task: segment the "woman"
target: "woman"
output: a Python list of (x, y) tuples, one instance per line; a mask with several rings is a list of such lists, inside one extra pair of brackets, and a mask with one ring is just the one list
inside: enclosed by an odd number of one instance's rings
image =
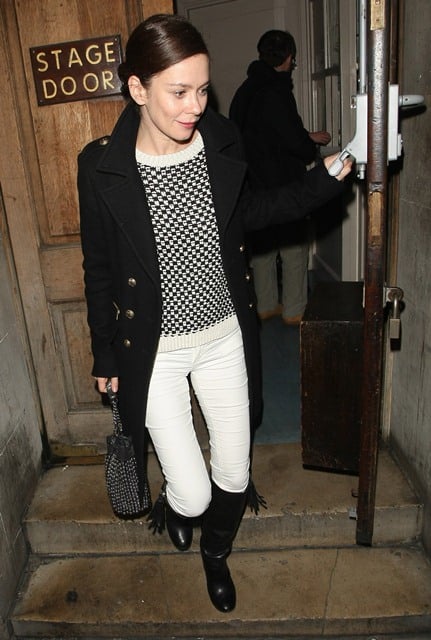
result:
[[(309, 174), (302, 184), (252, 196), (246, 187), (246, 167), (236, 126), (207, 108), (209, 80), (209, 54), (200, 33), (188, 22), (174, 15), (156, 15), (144, 21), (131, 34), (119, 72), (129, 102), (110, 136), (89, 144), (80, 155), (78, 177), (86, 294), (94, 360), (93, 374), (102, 393), (109, 378), (118, 394), (123, 424), (132, 437), (141, 469), (144, 463), (144, 432), (147, 427), (166, 481), (166, 523), (171, 540), (180, 551), (191, 547), (193, 518), (202, 516), (200, 545), (210, 598), (217, 610), (228, 612), (236, 606), (235, 588), (226, 561), (244, 510), (249, 480), (250, 442), (261, 415), (261, 382), (258, 321), (255, 309), (255, 299), (244, 243), (245, 232), (306, 215), (313, 208), (340, 192), (340, 181), (350, 170), (348, 162), (337, 179), (330, 177), (323, 165)], [(210, 476), (207, 471), (193, 426), (189, 395), (189, 375), (208, 427), (210, 443)]]

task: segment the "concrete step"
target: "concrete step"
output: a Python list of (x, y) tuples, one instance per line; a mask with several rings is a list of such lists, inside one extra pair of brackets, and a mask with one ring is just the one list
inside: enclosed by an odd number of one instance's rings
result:
[(352, 547), (233, 552), (229, 562), (237, 589), (238, 607), (230, 614), (219, 613), (209, 603), (199, 553), (106, 555), (34, 559), (11, 619), (16, 638), (92, 638), (234, 638), (335, 638), (394, 639), (406, 634), (429, 638), (431, 634), (431, 566), (419, 547)]
[[(358, 479), (353, 476), (303, 469), (300, 444), (259, 445), (255, 447), (253, 475), (258, 491), (265, 496), (269, 508), (261, 510), (258, 517), (247, 510), (236, 540), (236, 547), (248, 550), (274, 549), (308, 546), (323, 546), (340, 547), (355, 544), (356, 521), (354, 520)], [(145, 520), (123, 521), (113, 516), (105, 490), (103, 465), (66, 465), (50, 469), (43, 475), (25, 521), (25, 526), (32, 553), (39, 555), (110, 554), (145, 552), (172, 552), (172, 546), (166, 534), (152, 535)], [(374, 533), (373, 544), (398, 544), (420, 539), (422, 523), (422, 507), (404, 476), (387, 451), (382, 450), (379, 457)], [(149, 475), (152, 481), (153, 499), (157, 497), (161, 484), (161, 474), (155, 458), (150, 454)]]
[[(32, 553), (24, 583), (10, 620), (17, 639), (70, 638), (93, 640), (100, 638), (255, 638), (344, 638), (397, 637), (401, 634), (428, 635), (431, 631), (431, 565), (419, 545), (423, 507), (387, 451), (380, 452), (373, 548), (355, 546), (356, 477), (302, 469), (300, 444), (256, 446), (253, 475), (258, 491), (264, 495), (269, 505), (256, 516), (247, 511), (240, 528), (229, 563), (237, 586), (238, 606), (232, 614), (219, 614), (209, 602), (198, 548), (199, 530), (189, 553), (177, 553), (165, 534), (153, 536), (145, 520), (123, 521), (113, 516), (106, 494), (103, 465), (66, 465), (48, 470), (41, 480), (24, 523)], [(161, 474), (154, 456), (148, 465), (155, 500), (161, 484)]]

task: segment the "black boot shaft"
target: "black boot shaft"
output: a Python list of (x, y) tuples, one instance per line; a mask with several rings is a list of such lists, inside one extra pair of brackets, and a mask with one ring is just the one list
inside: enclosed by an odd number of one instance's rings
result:
[(201, 547), (207, 551), (210, 555), (216, 555), (231, 550), (232, 544), (235, 537), (244, 512), (246, 500), (246, 493), (235, 493), (224, 491), (212, 481), (212, 498), (209, 506), (202, 519), (202, 528)]
[(245, 508), (246, 498), (246, 493), (232, 493), (224, 491), (212, 482), (212, 497), (211, 502), (203, 517), (201, 543), (201, 553), (206, 576), (209, 596), (215, 608), (222, 612), (228, 612), (234, 610), (236, 603), (236, 592), (227, 563), (227, 558), (231, 551), (233, 542)]

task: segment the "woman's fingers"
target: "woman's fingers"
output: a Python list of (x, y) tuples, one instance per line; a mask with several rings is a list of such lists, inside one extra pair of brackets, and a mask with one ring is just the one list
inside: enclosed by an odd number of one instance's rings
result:
[[(100, 393), (106, 393), (106, 386), (108, 382), (109, 378), (105, 377), (96, 377), (95, 380), (96, 380), (98, 389)], [(117, 377), (112, 377), (111, 380), (112, 391), (115, 393), (118, 391), (119, 385), (119, 378)]]

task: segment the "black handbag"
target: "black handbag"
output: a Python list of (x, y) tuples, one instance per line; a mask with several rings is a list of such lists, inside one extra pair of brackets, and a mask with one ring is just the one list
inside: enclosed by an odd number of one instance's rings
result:
[(144, 470), (141, 488), (139, 481), (137, 463), (131, 438), (123, 433), (123, 428), (119, 412), (117, 394), (112, 391), (110, 380), (107, 385), (107, 393), (111, 406), (113, 418), (113, 434), (107, 437), (107, 452), (105, 458), (105, 477), (107, 492), (113, 511), (118, 517), (128, 519), (142, 516), (148, 513), (152, 507), (151, 493), (146, 473)]

